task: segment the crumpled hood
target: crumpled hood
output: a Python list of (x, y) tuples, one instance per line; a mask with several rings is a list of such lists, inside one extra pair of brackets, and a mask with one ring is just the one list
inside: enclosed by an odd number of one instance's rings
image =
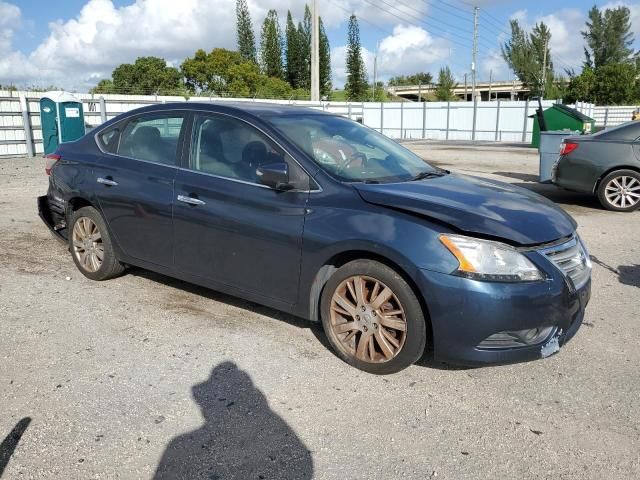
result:
[(496, 181), (455, 174), (449, 174), (419, 181), (385, 184), (369, 184), (359, 183), (353, 184), (365, 202), (416, 213), (443, 222), (463, 232), (501, 238), (520, 245), (532, 245), (550, 242), (572, 234), (578, 225), (567, 213), (546, 198), (522, 188)]

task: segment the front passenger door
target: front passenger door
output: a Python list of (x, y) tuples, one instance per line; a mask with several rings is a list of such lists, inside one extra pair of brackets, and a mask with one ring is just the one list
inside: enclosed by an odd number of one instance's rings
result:
[(281, 302), (283, 306), (293, 304), (297, 297), (305, 209), (309, 193), (309, 176), (291, 159), (287, 160), (296, 188), (289, 191), (278, 191), (259, 183), (256, 170), (261, 164), (285, 161), (286, 153), (265, 135), (244, 121), (227, 115), (199, 114), (194, 117), (191, 144), (190, 169), (177, 171), (174, 208), (175, 250), (175, 265), (178, 270), (247, 292)]

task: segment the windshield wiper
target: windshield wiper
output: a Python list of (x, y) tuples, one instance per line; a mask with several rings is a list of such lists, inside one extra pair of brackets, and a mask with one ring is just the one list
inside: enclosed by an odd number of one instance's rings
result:
[(429, 178), (441, 177), (445, 175), (446, 175), (446, 171), (436, 172), (438, 171), (423, 171), (425, 172), (421, 172), (410, 179), (410, 181), (416, 181)]

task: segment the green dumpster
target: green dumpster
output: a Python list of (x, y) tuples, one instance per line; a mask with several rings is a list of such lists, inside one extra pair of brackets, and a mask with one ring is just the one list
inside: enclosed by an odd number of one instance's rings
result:
[[(555, 131), (566, 130), (577, 131), (583, 134), (588, 134), (594, 132), (595, 124), (595, 120), (583, 114), (577, 110), (562, 104), (555, 104), (543, 111), (544, 117), (548, 131)], [(535, 119), (534, 121), (531, 147), (539, 148), (540, 144), (540, 130), (537, 115), (533, 114), (528, 117)]]
[(67, 92), (55, 91), (53, 92), (46, 92), (40, 100), (40, 113), (42, 132), (44, 154), (46, 155), (54, 152), (60, 143), (77, 140), (85, 134), (85, 126), (82, 102), (78, 98)]

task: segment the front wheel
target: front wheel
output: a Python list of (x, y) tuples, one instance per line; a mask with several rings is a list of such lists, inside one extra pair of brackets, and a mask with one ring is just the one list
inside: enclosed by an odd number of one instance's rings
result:
[(608, 210), (623, 212), (629, 212), (637, 209), (640, 205), (640, 173), (632, 170), (619, 170), (612, 172), (602, 179), (598, 188), (598, 197), (601, 204)]
[(70, 222), (69, 247), (75, 264), (82, 274), (93, 280), (106, 280), (120, 275), (124, 271), (124, 267), (116, 258), (110, 236), (105, 223), (99, 212), (94, 207), (83, 207), (72, 213)]
[(339, 268), (324, 286), (321, 302), (322, 323), (326, 334), (337, 355), (347, 363), (359, 369), (376, 374), (388, 374), (397, 372), (409, 366), (419, 359), (424, 351), (427, 333), (424, 315), (420, 303), (409, 285), (396, 271), (381, 263), (369, 260), (355, 260)]

